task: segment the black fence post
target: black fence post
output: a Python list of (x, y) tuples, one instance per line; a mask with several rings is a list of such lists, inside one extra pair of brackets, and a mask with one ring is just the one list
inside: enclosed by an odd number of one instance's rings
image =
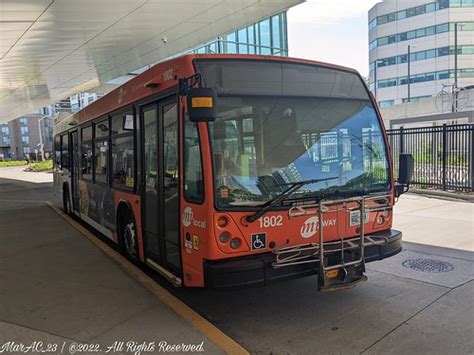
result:
[(470, 181), (470, 185), (471, 191), (474, 191), (474, 125), (471, 125), (470, 128), (470, 160), (468, 161), (469, 167)]
[(402, 125), (400, 128), (400, 134), (399, 151), (400, 149), (399, 154), (405, 153), (404, 152), (404, 129)]
[(443, 124), (442, 137), (442, 181), (443, 191), (447, 190), (446, 189), (446, 184), (447, 154), (447, 128), (447, 124)]

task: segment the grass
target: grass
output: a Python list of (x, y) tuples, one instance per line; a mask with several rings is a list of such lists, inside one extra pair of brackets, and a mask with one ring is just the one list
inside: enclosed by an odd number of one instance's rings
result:
[(27, 165), (27, 164), (26, 160), (21, 160), (19, 161), (0, 161), (0, 168), (3, 167), (7, 167), (20, 166)]
[(32, 163), (29, 168), (25, 169), (25, 170), (34, 172), (38, 172), (51, 171), (53, 168), (53, 161), (51, 160), (46, 160), (44, 161), (39, 162), (35, 163)]

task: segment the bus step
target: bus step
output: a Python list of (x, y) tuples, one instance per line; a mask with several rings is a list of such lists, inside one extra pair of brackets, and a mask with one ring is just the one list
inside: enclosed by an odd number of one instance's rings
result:
[(320, 270), (318, 276), (318, 283), (319, 291), (324, 292), (336, 291), (351, 288), (360, 283), (367, 281), (367, 278), (364, 274), (365, 267), (363, 262), (359, 263), (348, 266), (342, 266), (338, 268), (333, 268), (324, 270)]

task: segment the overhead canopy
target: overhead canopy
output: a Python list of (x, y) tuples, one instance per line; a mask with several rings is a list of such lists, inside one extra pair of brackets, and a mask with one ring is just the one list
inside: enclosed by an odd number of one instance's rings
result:
[(305, 0), (73, 0), (0, 0), (0, 124), (81, 91), (87, 91), (143, 66), (186, 50), (225, 33), (286, 9)]

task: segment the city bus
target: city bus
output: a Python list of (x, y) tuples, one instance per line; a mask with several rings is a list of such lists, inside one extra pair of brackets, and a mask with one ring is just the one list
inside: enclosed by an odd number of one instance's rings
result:
[(402, 251), (402, 232), (392, 229), (393, 207), (397, 197), (408, 189), (413, 163), (411, 155), (400, 155), (398, 180), (395, 184), (390, 151), (379, 111), (361, 76), (352, 69), (318, 62), (282, 57), (247, 55), (197, 55), (191, 54), (161, 62), (117, 88), (90, 105), (55, 124), (54, 143), (55, 148), (54, 171), (55, 193), (65, 212), (91, 226), (115, 243), (119, 251), (132, 261), (144, 264), (162, 275), (175, 286), (221, 288), (261, 285), (292, 278), (315, 275), (320, 291), (344, 289), (365, 281), (365, 263), (390, 257)]

